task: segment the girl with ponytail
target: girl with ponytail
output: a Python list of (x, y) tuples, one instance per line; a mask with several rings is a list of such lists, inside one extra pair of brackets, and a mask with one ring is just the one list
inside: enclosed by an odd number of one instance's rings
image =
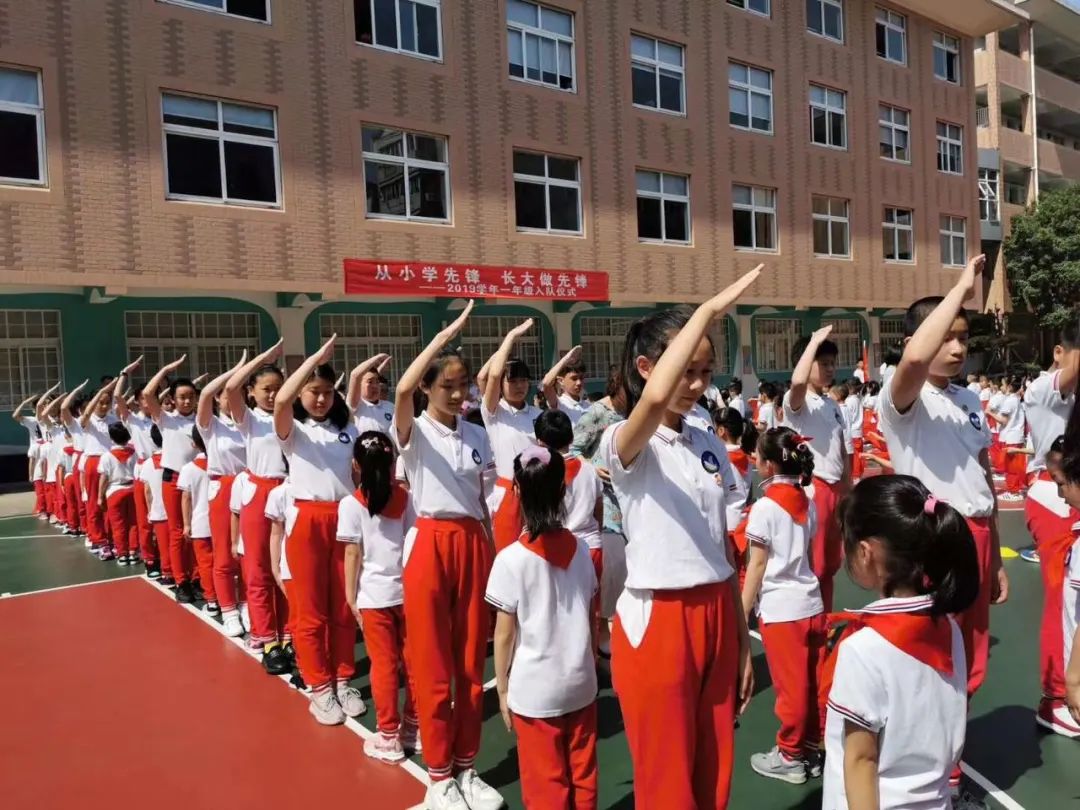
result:
[(974, 536), (963, 515), (947, 503), (934, 497), (918, 479), (905, 475), (871, 477), (860, 482), (842, 504), (840, 517), (848, 570), (854, 582), (882, 597), (860, 611), (843, 615), (849, 623), (824, 668), (821, 696), (827, 701), (824, 807), (864, 806), (909, 807), (912, 795), (921, 797), (928, 806), (950, 806), (949, 776), (963, 749), (967, 716), (967, 663), (961, 630), (953, 618), (975, 603), (981, 583)]

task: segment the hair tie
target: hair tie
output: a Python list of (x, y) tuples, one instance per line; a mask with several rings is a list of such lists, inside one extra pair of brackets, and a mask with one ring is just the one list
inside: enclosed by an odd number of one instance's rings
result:
[(366, 450), (379, 449), (389, 452), (391, 448), (389, 447), (388, 443), (384, 443), (382, 439), (378, 437), (371, 437), (360, 441), (361, 446)]
[(551, 463), (551, 454), (548, 448), (542, 445), (535, 444), (522, 451), (519, 457), (522, 466), (526, 466), (533, 461), (539, 461), (545, 465)]
[(800, 445), (804, 445), (812, 441), (813, 437), (796, 434), (794, 438)]
[(928, 515), (934, 515), (938, 504), (943, 502), (931, 494), (927, 496), (924, 505), (924, 512)]

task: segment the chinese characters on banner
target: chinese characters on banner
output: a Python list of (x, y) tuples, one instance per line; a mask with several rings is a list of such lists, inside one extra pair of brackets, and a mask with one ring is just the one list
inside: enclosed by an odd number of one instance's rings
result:
[(608, 277), (606, 272), (423, 262), (405, 262), (344, 259), (344, 293), (365, 295), (487, 298), (518, 298), (584, 301), (608, 301)]

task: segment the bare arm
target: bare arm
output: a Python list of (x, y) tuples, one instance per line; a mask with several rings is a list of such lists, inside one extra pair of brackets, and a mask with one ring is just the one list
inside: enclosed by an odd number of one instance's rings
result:
[(482, 392), (482, 405), (486, 413), (494, 413), (500, 400), (503, 377), (505, 373), (507, 363), (516, 341), (519, 337), (527, 333), (533, 326), (534, 320), (530, 318), (508, 332), (500, 346), (485, 365), (487, 372), (485, 387)]
[(541, 382), (541, 388), (549, 408), (554, 409), (558, 408), (558, 395), (556, 381), (566, 366), (577, 361), (581, 353), (581, 345), (573, 347), (547, 372)]
[(750, 616), (757, 601), (765, 571), (769, 552), (768, 548), (758, 543), (750, 542), (750, 553), (741, 598), (744, 616)]
[(191, 539), (192, 535), (192, 496), (190, 491), (183, 491), (181, 503), (182, 507), (183, 533), (186, 538)]
[(181, 366), (186, 359), (186, 354), (160, 369), (148, 382), (142, 392), (146, 402), (146, 406), (153, 421), (157, 422), (162, 412), (161, 404), (158, 391), (169, 374)]
[(284, 525), (279, 521), (275, 520), (271, 522), (271, 529), (269, 545), (271, 568), (272, 574), (279, 588), (283, 591), (285, 590), (284, 582), (281, 573), (281, 560), (283, 551), (284, 537)]
[(101, 472), (99, 478), (99, 505), (104, 510), (107, 503), (107, 496), (106, 492), (109, 484), (109, 478), (106, 472)]
[(507, 705), (508, 687), (508, 679), (517, 633), (517, 619), (515, 614), (499, 611), (497, 615), (494, 637), (494, 650), (496, 685), (502, 716), (508, 731), (513, 732), (512, 715)]
[(789, 394), (789, 403), (792, 411), (800, 411), (804, 404), (810, 376), (816, 357), (817, 350), (828, 337), (833, 327), (829, 325), (813, 332), (809, 342), (793, 371), (791, 386)]
[(1080, 629), (1078, 629), (1073, 641), (1070, 658), (1066, 665), (1065, 679), (1066, 683), (1066, 702), (1070, 713), (1075, 722), (1080, 723)]
[[(237, 365), (210, 381), (200, 392), (196, 415), (196, 423), (201, 430), (209, 430), (212, 420), (214, 402), (218, 394), (235, 373), (245, 365), (247, 354), (245, 349)], [(235, 416), (231, 417), (235, 420)]]
[(78, 419), (79, 423), (83, 428), (87, 427), (89, 421), (106, 391), (111, 390), (111, 383), (97, 391), (91, 400), (83, 410)]
[(33, 394), (19, 403), (11, 415), (14, 421), (21, 424), (22, 413), (25, 408), (31, 404), (37, 396)]
[(370, 370), (374, 369), (380, 375), (392, 358), (389, 354), (381, 353), (365, 360), (355, 367), (350, 373), (346, 401), (350, 411), (355, 411), (361, 401), (361, 392), (360, 387), (363, 376)]
[(143, 359), (142, 354), (137, 359), (122, 369), (114, 382), (112, 390), (112, 397), (116, 408), (117, 416), (122, 422), (126, 422), (130, 415), (127, 403), (123, 395), (123, 389), (125, 385), (127, 377), (140, 365)]
[(345, 548), (344, 567), (344, 572), (346, 599), (352, 613), (359, 622), (360, 616), (357, 601), (359, 589), (359, 577), (363, 567), (362, 558), (362, 547), (360, 543), (347, 543)]
[(878, 784), (878, 768), (879, 746), (878, 735), (849, 721), (844, 721), (844, 784), (849, 810), (879, 810)]
[(491, 361), (490, 357), (484, 364), (476, 375), (475, 382), (482, 398), (484, 393), (486, 390), (489, 373), (489, 366)]
[(209, 373), (204, 373), (193, 379), (192, 383), (196, 389), (207, 381), (210, 377)]
[(244, 390), (247, 383), (256, 370), (275, 361), (281, 353), (284, 340), (280, 340), (266, 351), (258, 355), (235, 371), (226, 383), (225, 387), (228, 397), (230, 412), (236, 424), (242, 424), (246, 418), (247, 406), (244, 396)]
[(328, 361), (332, 357), (336, 334), (334, 334), (317, 352), (309, 357), (288, 377), (275, 397), (274, 406), (274, 425), (277, 436), (283, 440), (288, 439), (294, 427), (293, 404), (304, 385), (309, 379), (317, 366)]

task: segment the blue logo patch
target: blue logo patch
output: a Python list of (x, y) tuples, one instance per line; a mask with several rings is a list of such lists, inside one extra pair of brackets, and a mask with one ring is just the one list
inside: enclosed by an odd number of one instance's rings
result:
[(338, 441), (343, 444), (348, 444), (351, 442), (351, 438), (348, 433), (344, 432), (338, 433)]
[(976, 430), (981, 430), (981, 419), (979, 414), (973, 412), (968, 415), (969, 422)]
[(392, 421), (392, 415), (390, 412), (386, 412), (385, 411), (384, 416), (385, 421), (390, 422)]
[(475, 464), (480, 465), (482, 462), (481, 456), (478, 449), (474, 448), (472, 451), (472, 458)]
[(705, 451), (701, 457), (701, 462), (704, 470), (710, 474), (714, 474), (718, 472), (720, 468), (720, 464), (716, 455), (711, 451)]

